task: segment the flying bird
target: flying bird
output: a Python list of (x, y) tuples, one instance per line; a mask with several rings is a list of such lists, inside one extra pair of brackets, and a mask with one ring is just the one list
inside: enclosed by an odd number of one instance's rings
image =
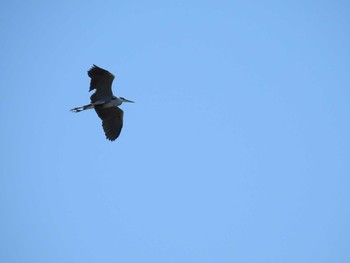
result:
[(123, 102), (127, 102), (134, 103), (133, 101), (126, 99), (122, 97), (117, 97), (113, 95), (112, 90), (112, 83), (115, 77), (115, 76), (108, 71), (101, 68), (93, 64), (93, 67), (88, 71), (88, 75), (91, 79), (89, 91), (96, 90), (94, 94), (92, 94), (90, 98), (91, 102), (90, 104), (74, 108), (70, 110), (73, 112), (79, 112), (90, 109), (94, 109), (99, 117), (102, 121), (102, 126), (107, 140), (113, 141), (117, 139), (120, 134), (123, 124), (123, 111), (119, 107)]

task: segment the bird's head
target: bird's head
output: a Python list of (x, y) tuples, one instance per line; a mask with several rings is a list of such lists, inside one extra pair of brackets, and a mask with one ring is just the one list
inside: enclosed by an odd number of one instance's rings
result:
[(125, 102), (134, 103), (134, 101), (128, 100), (122, 97), (118, 98), (123, 102)]

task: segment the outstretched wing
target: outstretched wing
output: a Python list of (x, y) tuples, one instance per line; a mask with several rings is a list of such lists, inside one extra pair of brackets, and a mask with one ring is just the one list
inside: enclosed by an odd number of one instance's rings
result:
[(91, 79), (89, 91), (91, 91), (95, 89), (96, 91), (90, 98), (92, 103), (97, 101), (100, 100), (108, 100), (112, 98), (113, 97), (112, 88), (112, 83), (114, 79), (114, 75), (107, 71), (95, 65), (93, 65), (93, 67), (88, 71), (88, 75)]
[(111, 141), (113, 141), (118, 138), (119, 135), (121, 131), (123, 124), (123, 112), (120, 108), (116, 107), (104, 108), (99, 107), (95, 107), (95, 110), (98, 115), (102, 121), (102, 125), (107, 139)]

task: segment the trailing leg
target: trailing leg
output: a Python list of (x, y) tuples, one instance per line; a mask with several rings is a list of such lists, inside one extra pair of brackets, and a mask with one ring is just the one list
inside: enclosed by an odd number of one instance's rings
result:
[(86, 105), (79, 107), (74, 108), (69, 111), (75, 112), (78, 113), (76, 112), (81, 112), (81, 111), (94, 108), (94, 105), (93, 104), (90, 104)]

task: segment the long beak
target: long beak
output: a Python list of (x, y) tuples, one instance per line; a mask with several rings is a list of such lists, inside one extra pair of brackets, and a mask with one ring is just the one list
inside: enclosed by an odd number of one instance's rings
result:
[(135, 102), (130, 100), (124, 99), (123, 102), (135, 103)]

